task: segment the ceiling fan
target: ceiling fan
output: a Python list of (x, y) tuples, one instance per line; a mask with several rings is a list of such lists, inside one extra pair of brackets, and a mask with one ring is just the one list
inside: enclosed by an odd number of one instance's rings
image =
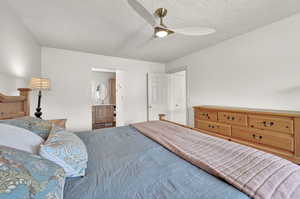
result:
[[(206, 27), (195, 27), (177, 28), (179, 29), (171, 28), (167, 27), (163, 22), (164, 17), (166, 17), (168, 11), (164, 8), (159, 8), (154, 12), (156, 13), (152, 14), (140, 3), (136, 0), (127, 0), (129, 5), (147, 22), (154, 28), (154, 37), (157, 38), (163, 38), (175, 33), (176, 33), (189, 36), (199, 36), (211, 34), (215, 32), (216, 30), (212, 28)], [(160, 21), (158, 25), (154, 17), (159, 17)]]

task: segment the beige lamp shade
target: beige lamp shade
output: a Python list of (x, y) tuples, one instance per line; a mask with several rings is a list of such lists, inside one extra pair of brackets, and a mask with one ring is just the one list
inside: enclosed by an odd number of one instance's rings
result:
[(30, 88), (36, 90), (49, 90), (51, 86), (50, 84), (50, 80), (46, 78), (43, 78), (33, 77), (30, 82)]

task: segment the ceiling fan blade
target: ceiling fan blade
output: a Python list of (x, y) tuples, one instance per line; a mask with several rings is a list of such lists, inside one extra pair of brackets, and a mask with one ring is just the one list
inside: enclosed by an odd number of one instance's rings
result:
[(186, 28), (170, 29), (176, 33), (185, 35), (190, 36), (199, 36), (211, 34), (215, 33), (216, 31), (215, 29), (206, 27), (186, 27)]
[(154, 16), (141, 4), (136, 0), (127, 0), (129, 5), (147, 22), (151, 25), (154, 26), (156, 25), (156, 22)]

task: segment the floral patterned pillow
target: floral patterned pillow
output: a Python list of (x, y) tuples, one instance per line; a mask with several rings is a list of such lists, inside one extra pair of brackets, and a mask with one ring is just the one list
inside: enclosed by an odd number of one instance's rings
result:
[(0, 145), (0, 199), (22, 199), (26, 198), (35, 199), (63, 199), (63, 194), (65, 179), (65, 174), (63, 169), (59, 166), (52, 162), (42, 158), (42, 157), (25, 152), (17, 150), (12, 148), (6, 147)]
[(23, 117), (15, 119), (9, 120), (0, 120), (0, 123), (3, 123), (19, 127), (24, 128), (40, 136), (45, 140), (48, 136), (50, 132), (52, 127), (52, 123), (48, 121), (32, 117), (26, 116), (28, 117)]
[(50, 160), (63, 167), (66, 173), (66, 177), (73, 177), (84, 176), (87, 165), (88, 159), (88, 155), (86, 147), (82, 140), (76, 135), (74, 133), (66, 131), (59, 131), (55, 128), (53, 128), (47, 140), (41, 146), (40, 144), (40, 149), (39, 154), (46, 159)]

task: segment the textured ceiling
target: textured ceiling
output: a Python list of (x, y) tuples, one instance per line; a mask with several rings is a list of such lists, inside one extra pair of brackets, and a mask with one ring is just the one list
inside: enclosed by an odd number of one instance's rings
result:
[(155, 8), (162, 7), (167, 8), (169, 11), (165, 24), (172, 27), (197, 26), (207, 26), (214, 27), (218, 32), (210, 36), (194, 37), (189, 37), (176, 34), (164, 39), (149, 40), (153, 33), (153, 29), (129, 7), (126, 0), (52, 0), (48, 1), (42, 0), (7, 0), (11, 6), (21, 18), (43, 47), (44, 46), (89, 52), (99, 54), (152, 61), (161, 62), (167, 62), (222, 41), (244, 33), (287, 17), (300, 11), (300, 0), (139, 0), (149, 11), (154, 12)]

